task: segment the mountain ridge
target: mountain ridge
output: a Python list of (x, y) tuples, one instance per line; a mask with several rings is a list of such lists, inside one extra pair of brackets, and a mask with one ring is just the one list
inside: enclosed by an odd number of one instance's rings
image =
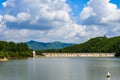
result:
[(60, 49), (70, 46), (75, 45), (72, 43), (64, 43), (59, 41), (49, 42), (40, 42), (32, 40), (29, 40), (31, 41), (26, 42), (29, 48), (35, 50), (41, 50), (54, 49)]

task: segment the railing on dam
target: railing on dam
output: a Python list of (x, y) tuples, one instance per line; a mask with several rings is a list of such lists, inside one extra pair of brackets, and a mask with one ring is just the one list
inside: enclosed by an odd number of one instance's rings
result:
[(43, 53), (45, 57), (114, 57), (114, 54), (116, 53)]

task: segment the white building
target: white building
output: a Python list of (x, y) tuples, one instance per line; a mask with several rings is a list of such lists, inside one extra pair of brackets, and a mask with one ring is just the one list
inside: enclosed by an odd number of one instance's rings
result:
[(36, 52), (35, 51), (31, 52), (33, 53), (33, 57), (37, 56), (36, 55)]

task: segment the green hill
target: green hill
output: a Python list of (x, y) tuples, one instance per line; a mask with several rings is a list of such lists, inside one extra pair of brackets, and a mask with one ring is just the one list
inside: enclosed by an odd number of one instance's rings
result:
[(89, 52), (87, 53), (92, 52), (97, 53), (95, 52), (99, 53), (97, 52), (102, 53), (103, 52), (112, 53), (117, 52), (117, 54), (120, 50), (120, 36), (111, 38), (103, 37), (99, 37), (93, 38), (84, 43), (80, 44), (78, 44), (68, 47), (61, 49), (62, 52), (76, 53), (80, 53), (80, 52), (84, 53)]

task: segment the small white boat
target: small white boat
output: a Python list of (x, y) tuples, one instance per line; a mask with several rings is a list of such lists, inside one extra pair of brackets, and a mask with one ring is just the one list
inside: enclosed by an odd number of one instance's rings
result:
[(111, 75), (108, 71), (106, 78), (107, 76), (108, 78), (112, 76)]

